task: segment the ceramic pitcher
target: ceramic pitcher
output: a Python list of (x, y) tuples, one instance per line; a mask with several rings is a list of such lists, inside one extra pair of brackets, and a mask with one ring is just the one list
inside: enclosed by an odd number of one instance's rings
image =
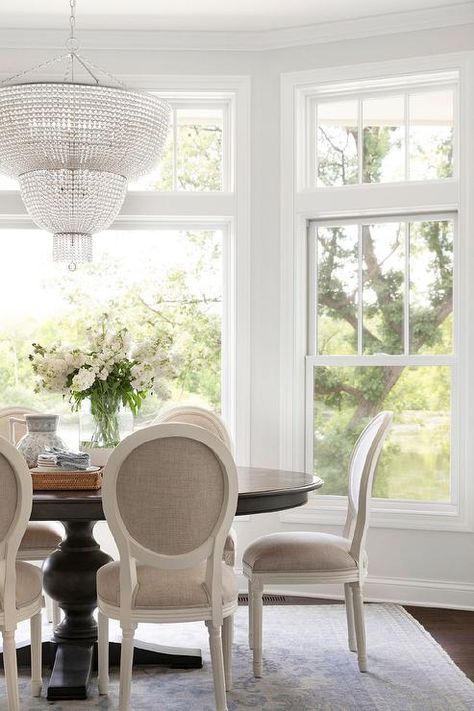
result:
[(65, 445), (61, 438), (57, 434), (57, 429), (59, 421), (59, 415), (43, 414), (27, 414), (22, 418), (10, 417), (11, 437), (12, 441), (16, 441), (15, 432), (15, 428), (17, 424), (21, 424), (26, 425), (27, 431), (25, 435), (17, 442), (17, 448), (26, 460), (29, 467), (32, 468), (37, 466), (37, 456), (44, 451), (46, 447), (56, 447), (64, 449)]

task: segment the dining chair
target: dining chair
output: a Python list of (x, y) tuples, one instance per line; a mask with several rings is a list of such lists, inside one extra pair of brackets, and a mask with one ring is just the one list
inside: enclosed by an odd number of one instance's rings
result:
[[(157, 424), (180, 422), (201, 427), (209, 431), (221, 440), (233, 455), (234, 451), (232, 439), (224, 422), (218, 414), (209, 409), (194, 405), (177, 405), (159, 414), (155, 420)], [(224, 544), (223, 560), (228, 565), (235, 569), (237, 542), (237, 535), (233, 526), (229, 531)], [(228, 633), (225, 637), (225, 643), (230, 648), (224, 650), (225, 657), (232, 658), (232, 653), (234, 624), (233, 619), (227, 619)], [(232, 687), (232, 667), (229, 663), (225, 668), (226, 680), (226, 690), (230, 691)]]
[[(28, 561), (43, 561), (62, 543), (63, 535), (62, 525), (55, 522), (29, 522), (19, 547), (17, 559)], [(0, 408), (0, 435), (15, 445), (26, 432), (26, 426), (19, 425), (14, 429), (10, 427), (10, 418), (17, 418), (25, 414), (39, 414), (38, 410), (21, 407)], [(59, 624), (61, 616), (60, 609), (57, 602), (45, 595), (45, 602), (49, 621), (55, 627)]]
[(237, 591), (234, 570), (222, 561), (225, 540), (236, 510), (238, 487), (235, 463), (228, 449), (218, 437), (198, 426), (179, 423), (153, 425), (133, 433), (115, 448), (103, 471), (102, 499), (105, 515), (119, 552), (119, 561), (109, 563), (98, 570), (97, 579), (99, 642), (99, 692), (105, 694), (108, 689), (108, 618), (119, 620), (122, 632), (119, 711), (127, 711), (130, 702), (134, 633), (138, 623), (172, 623), (204, 621), (208, 629), (213, 673), (216, 711), (227, 711), (224, 669), (232, 663), (228, 655), (223, 656), (223, 646), (228, 653), (231, 647), (225, 643), (229, 632), (228, 622), (238, 606)]
[(247, 547), (243, 555), (243, 571), (249, 582), (249, 645), (253, 651), (253, 672), (256, 677), (262, 677), (262, 637), (263, 589), (265, 584), (289, 585), (342, 583), (344, 587), (349, 649), (358, 653), (358, 665), (361, 672), (367, 671), (366, 645), (362, 590), (367, 573), (368, 560), (365, 548), (365, 541), (369, 520), (369, 511), (372, 485), (383, 443), (392, 421), (392, 412), (384, 411), (375, 416), (360, 435), (352, 451), (349, 466), (348, 509), (342, 536), (324, 533), (304, 531), (274, 533), (259, 538)]
[[(177, 405), (159, 414), (154, 421), (155, 424), (173, 423), (178, 422), (199, 426), (209, 431), (214, 434), (222, 441), (232, 454), (234, 454), (234, 449), (232, 439), (224, 422), (218, 414), (209, 409), (198, 406), (188, 405)], [(235, 560), (237, 544), (237, 537), (235, 529), (231, 528), (227, 537), (224, 548), (224, 560), (230, 566), (235, 567)]]
[(31, 639), (31, 683), (33, 696), (40, 696), (42, 683), (41, 674), (41, 620), (42, 598), (42, 574), (39, 568), (17, 559), (17, 552), (31, 513), (32, 503), (32, 481), (26, 462), (13, 445), (4, 438), (0, 437), (0, 627), (3, 639), (3, 662), (5, 673), (9, 711), (19, 711), (19, 699), (15, 633), (18, 622), (30, 619)]

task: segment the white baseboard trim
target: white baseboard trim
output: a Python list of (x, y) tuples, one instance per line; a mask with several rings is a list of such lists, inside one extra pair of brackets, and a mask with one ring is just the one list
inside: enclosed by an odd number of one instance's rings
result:
[[(416, 579), (408, 579), (371, 576), (369, 574), (364, 587), (364, 599), (369, 602), (391, 602), (406, 605), (468, 610), (474, 610), (474, 583)], [(303, 595), (309, 597), (319, 597), (325, 599), (344, 599), (342, 586), (332, 585), (310, 586), (298, 585), (286, 587), (274, 585), (264, 589), (274, 594)], [(237, 569), (239, 592), (247, 592), (247, 581), (241, 570)]]

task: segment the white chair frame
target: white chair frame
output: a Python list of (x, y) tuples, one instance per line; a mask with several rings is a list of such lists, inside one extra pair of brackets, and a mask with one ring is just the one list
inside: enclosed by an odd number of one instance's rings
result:
[(41, 631), (41, 620), (42, 598), (41, 592), (31, 604), (18, 609), (16, 605), (16, 568), (17, 552), (31, 514), (32, 502), (32, 482), (29, 470), (24, 459), (12, 444), (0, 436), (0, 454), (8, 461), (16, 476), (17, 486), (17, 507), (12, 523), (5, 539), (0, 542), (0, 597), (3, 602), (0, 612), (0, 624), (3, 640), (3, 655), (9, 711), (19, 711), (18, 678), (15, 639), (16, 624), (30, 618), (31, 636), (31, 684), (33, 696), (39, 696), (42, 688), (41, 668), (42, 664)]
[[(368, 561), (364, 546), (367, 533), (372, 485), (383, 443), (392, 420), (392, 412), (385, 411), (380, 413), (368, 424), (359, 437), (352, 452), (349, 467), (348, 509), (342, 536), (352, 541), (349, 552), (357, 565), (355, 569), (336, 571), (285, 572), (254, 572), (244, 561), (243, 572), (248, 579), (249, 595), (249, 645), (253, 652), (253, 670), (256, 677), (262, 677), (262, 638), (263, 590), (265, 585), (275, 584), (279, 585), (328, 584), (342, 583), (344, 588), (348, 633), (348, 645), (350, 650), (358, 653), (358, 665), (361, 672), (367, 672), (366, 641), (362, 591), (367, 572)], [(357, 482), (354, 466), (356, 454), (362, 442), (369, 434), (374, 436), (367, 453), (361, 475)], [(369, 431), (375, 426), (375, 432)]]
[(216, 413), (209, 409), (203, 407), (192, 405), (177, 405), (160, 413), (155, 419), (153, 424), (163, 424), (180, 422), (179, 417), (183, 415), (191, 417), (196, 416), (208, 421), (210, 426), (214, 426), (219, 431), (219, 437), (233, 455), (234, 453), (234, 448), (232, 440), (228, 430), (222, 418)]
[[(7, 408), (0, 409), (0, 424), (2, 420), (9, 420), (9, 426), (3, 428), (4, 435), (14, 446), (17, 443), (14, 436), (15, 432), (14, 427), (12, 424), (26, 414), (40, 414), (40, 411), (30, 408), (25, 408), (16, 406)], [(42, 548), (22, 550), (20, 546), (17, 556), (17, 560), (28, 561), (44, 561), (55, 549)], [(61, 612), (58, 603), (45, 594), (45, 603), (48, 621), (53, 623), (55, 629), (61, 620)]]
[[(120, 711), (127, 711), (130, 703), (134, 633), (138, 623), (177, 623), (203, 620), (208, 628), (217, 711), (227, 711), (225, 672), (231, 665), (231, 621), (238, 604), (237, 597), (228, 604), (222, 604), (222, 559), (225, 540), (235, 514), (238, 497), (238, 479), (234, 461), (227, 447), (215, 436), (201, 427), (179, 423), (154, 425), (136, 432), (123, 440), (113, 452), (104, 470), (102, 493), (105, 516), (118, 548), (120, 559), (120, 607), (115, 607), (98, 597), (99, 655), (99, 692), (103, 694), (108, 692), (108, 618), (119, 620), (122, 630), (122, 642), (120, 676)], [(184, 554), (168, 555), (157, 553), (143, 546), (131, 537), (120, 515), (116, 491), (117, 478), (123, 462), (132, 451), (144, 443), (163, 438), (188, 438), (204, 444), (213, 452), (221, 464), (224, 480), (224, 500), (219, 519), (210, 537), (197, 548)], [(165, 570), (176, 570), (190, 568), (207, 561), (206, 572), (206, 586), (210, 593), (211, 604), (207, 607), (160, 609), (133, 609), (132, 602), (137, 583), (136, 565), (139, 563)]]

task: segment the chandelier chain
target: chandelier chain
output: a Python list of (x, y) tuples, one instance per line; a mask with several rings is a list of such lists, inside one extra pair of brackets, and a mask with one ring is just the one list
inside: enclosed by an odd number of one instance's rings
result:
[(70, 40), (74, 39), (75, 33), (75, 25), (76, 21), (75, 18), (76, 0), (70, 0)]

